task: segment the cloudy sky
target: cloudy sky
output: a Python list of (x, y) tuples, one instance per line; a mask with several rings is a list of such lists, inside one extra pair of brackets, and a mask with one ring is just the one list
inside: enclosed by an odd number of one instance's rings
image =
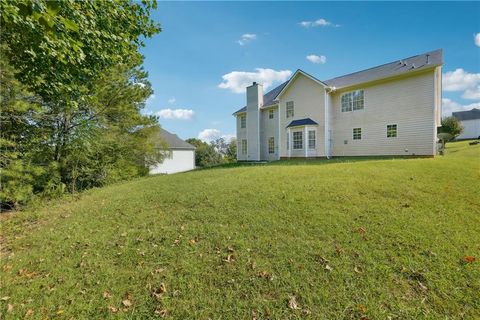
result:
[(444, 48), (443, 104), (444, 114), (449, 115), (453, 111), (480, 107), (480, 3), (429, 2), (421, 3), (339, 3), (233, 2), (160, 2), (153, 18), (162, 24), (162, 32), (146, 42), (144, 64), (155, 92), (148, 100), (145, 112), (157, 114), (163, 127), (183, 138), (197, 137), (206, 140), (216, 137), (232, 137), (235, 133), (235, 121), (231, 114), (245, 104), (245, 86), (254, 81), (263, 83), (267, 91), (284, 81), (297, 69), (301, 69), (322, 80), (331, 78), (440, 48)]

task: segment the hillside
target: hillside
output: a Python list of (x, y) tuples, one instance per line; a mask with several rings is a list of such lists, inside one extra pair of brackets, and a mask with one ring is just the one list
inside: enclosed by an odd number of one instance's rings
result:
[(14, 319), (29, 315), (33, 318), (137, 318), (160, 317), (184, 319), (276, 319), (299, 318), (324, 319), (467, 319), (480, 318), (480, 187), (480, 145), (472, 146), (462, 142), (449, 144), (446, 156), (433, 159), (398, 159), (394, 160), (282, 162), (264, 165), (212, 169), (167, 176), (156, 176), (85, 192), (76, 198), (1, 217), (0, 318)]

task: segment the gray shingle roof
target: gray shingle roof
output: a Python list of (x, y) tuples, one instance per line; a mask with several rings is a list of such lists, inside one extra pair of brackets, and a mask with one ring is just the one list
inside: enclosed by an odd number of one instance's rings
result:
[[(438, 49), (433, 51), (388, 63), (361, 71), (334, 78), (323, 82), (332, 87), (336, 87), (337, 89), (377, 80), (383, 79), (411, 72), (438, 66), (443, 64), (443, 49)], [(272, 105), (278, 101), (274, 100), (277, 96), (288, 83), (292, 79), (290, 79), (278, 86), (264, 95), (264, 107)], [(243, 107), (234, 113), (234, 115), (242, 112), (246, 112), (246, 107)]]
[(169, 149), (178, 149), (191, 150), (195, 150), (195, 147), (179, 138), (176, 134), (173, 134), (169, 132), (162, 128), (160, 130), (160, 137), (162, 140), (162, 142), (164, 142), (168, 145)]
[(437, 49), (439, 50), (432, 51), (411, 57), (399, 60), (361, 71), (338, 77), (325, 81), (326, 84), (332, 87), (341, 88), (368, 82), (387, 78), (398, 75), (429, 68), (443, 64), (443, 49)]
[(457, 119), (461, 121), (464, 120), (469, 120), (480, 119), (480, 109), (473, 108), (472, 110), (466, 111), (452, 112), (452, 116), (456, 117)]
[(289, 125), (287, 125), (287, 128), (292, 127), (298, 126), (313, 125), (318, 125), (318, 123), (313, 120), (309, 118), (307, 118), (303, 119), (295, 120), (291, 121)]

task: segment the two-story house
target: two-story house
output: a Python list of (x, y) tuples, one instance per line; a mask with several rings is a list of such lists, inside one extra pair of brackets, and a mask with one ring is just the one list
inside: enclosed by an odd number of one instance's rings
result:
[(434, 156), (436, 152), (437, 127), (441, 126), (441, 103), (443, 50), (437, 50), (324, 81), (318, 79), (298, 69), (289, 80), (264, 95), (262, 84), (254, 83), (246, 89), (247, 105), (234, 113), (237, 129), (237, 160), (242, 161), (276, 160), (286, 158), (303, 157), (368, 156), (391, 155)]

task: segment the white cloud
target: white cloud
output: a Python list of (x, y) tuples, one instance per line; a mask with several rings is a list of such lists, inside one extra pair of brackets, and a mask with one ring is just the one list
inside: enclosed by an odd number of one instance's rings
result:
[(170, 104), (174, 104), (176, 102), (176, 98), (174, 97), (170, 97), (172, 98), (168, 99), (168, 103)]
[(248, 34), (243, 34), (239, 40), (236, 42), (241, 46), (243, 46), (248, 43), (254, 40), (256, 40), (257, 36), (256, 34), (250, 34), (246, 33)]
[(331, 22), (326, 20), (326, 19), (321, 18), (314, 21), (303, 21), (299, 23), (301, 26), (306, 28), (322, 26), (323, 27), (327, 26), (340, 27), (340, 25), (338, 24), (334, 24)]
[(480, 85), (477, 85), (476, 88), (470, 89), (465, 90), (465, 91), (462, 96), (462, 98), (466, 99), (475, 100), (480, 100)]
[(443, 90), (448, 91), (463, 91), (468, 89), (472, 89), (479, 85), (480, 85), (480, 73), (471, 73), (467, 72), (461, 68), (459, 68), (454, 71), (450, 71), (443, 74)]
[(291, 76), (292, 72), (289, 70), (283, 70), (277, 71), (272, 69), (256, 68), (256, 72), (233, 71), (222, 76), (223, 82), (218, 85), (218, 87), (224, 89), (228, 89), (235, 93), (244, 93), (246, 87), (252, 84), (252, 82), (257, 82), (262, 84), (265, 90), (266, 89), (276, 82), (284, 82)]
[(470, 110), (474, 108), (480, 108), (480, 102), (476, 102), (468, 105), (462, 105), (452, 100), (447, 98), (443, 98), (442, 101), (442, 112), (444, 116), (450, 116), (453, 111), (465, 111)]
[(318, 64), (325, 64), (326, 62), (326, 57), (322, 55), (320, 56), (312, 54), (306, 56), (306, 59), (313, 63)]
[(231, 139), (235, 138), (235, 135), (231, 134), (222, 134), (220, 130), (211, 128), (209, 129), (205, 129), (201, 131), (198, 135), (198, 139), (199, 139), (205, 142), (209, 142), (215, 140), (219, 138), (223, 138), (226, 142), (230, 142), (232, 140)]
[(475, 45), (480, 47), (480, 33), (478, 33), (474, 35), (474, 39)]
[(192, 119), (194, 115), (194, 111), (189, 109), (174, 109), (166, 108), (168, 109), (163, 109), (159, 111), (156, 113), (160, 118), (167, 119), (190, 120)]

